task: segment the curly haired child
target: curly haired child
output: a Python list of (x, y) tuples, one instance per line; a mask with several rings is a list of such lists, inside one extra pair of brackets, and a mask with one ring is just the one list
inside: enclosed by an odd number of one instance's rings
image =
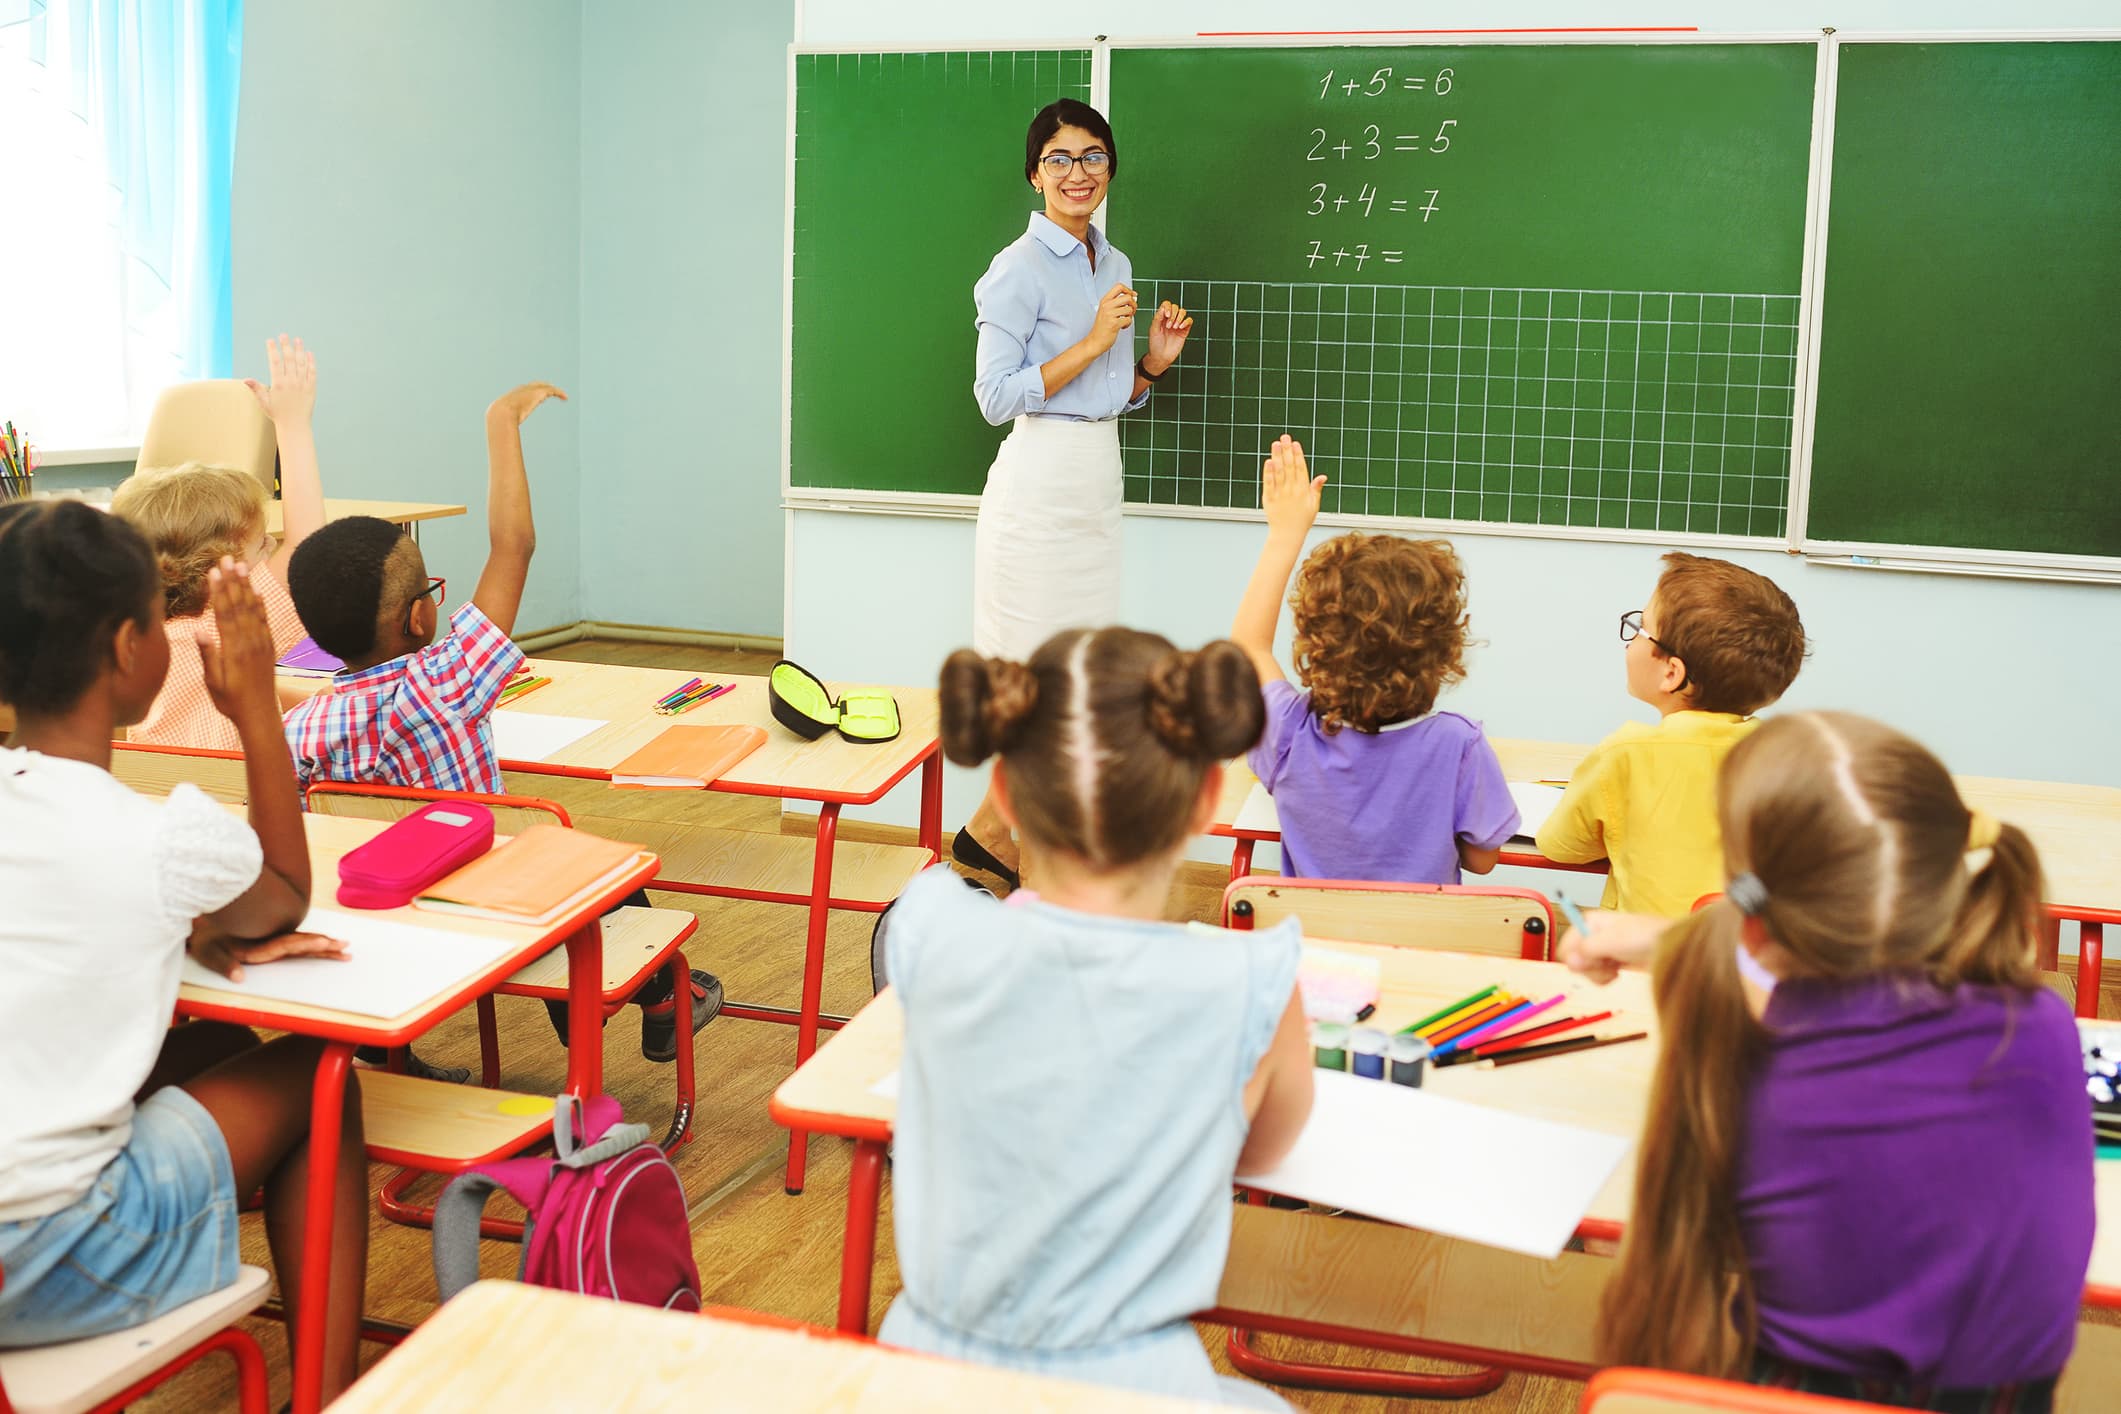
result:
[(1448, 541), (1348, 533), (1323, 543), (1306, 560), (1290, 598), (1301, 692), (1286, 681), (1272, 650), (1280, 603), (1317, 513), (1325, 477), (1310, 477), (1301, 445), (1283, 435), (1263, 467), (1262, 498), (1270, 532), (1230, 633), (1249, 655), (1262, 682), (1267, 725), (1249, 763), (1279, 808), (1284, 872), (1296, 876), (1457, 884), (1461, 868), (1487, 874), (1520, 821), (1498, 760), (1477, 722), (1434, 707), (1440, 689), (1463, 678), (1468, 626), (1463, 568)]

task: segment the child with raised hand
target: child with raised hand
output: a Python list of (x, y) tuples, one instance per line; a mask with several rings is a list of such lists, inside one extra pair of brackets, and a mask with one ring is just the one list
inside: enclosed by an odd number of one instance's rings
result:
[(203, 681), (201, 654), (214, 640), (214, 620), (207, 610), (209, 572), (227, 556), (249, 566), (249, 581), (266, 609), (276, 656), (294, 647), (306, 632), (286, 585), (287, 564), (297, 548), (326, 521), (312, 423), (316, 386), (315, 357), (299, 340), (284, 335), (266, 342), (270, 384), (244, 380), (273, 424), (279, 453), (284, 533), (276, 547), (266, 530), (268, 501), (266, 485), (250, 472), (191, 463), (173, 468), (144, 470), (118, 487), (111, 509), (141, 531), (157, 555), (165, 604), (164, 626), (170, 641), (170, 669), (163, 690), (141, 720), (129, 729), (129, 741), (228, 751), (239, 746), (234, 724), (216, 707)]
[(1794, 602), (1772, 580), (1730, 562), (1672, 551), (1647, 607), (1621, 616), (1628, 693), (1659, 712), (1656, 726), (1628, 722), (1593, 749), (1573, 771), (1567, 788), (1536, 836), (1540, 854), (1561, 863), (1611, 862), (1602, 906), (1624, 912), (1676, 916), (1717, 887), (1721, 879), (1713, 780), (1730, 750), (1759, 725), (1753, 714), (1778, 700), (1796, 677), (1806, 653), (1806, 637)]
[[(545, 400), (567, 396), (548, 382), (520, 385), (494, 401), (487, 410), (489, 553), (470, 601), (452, 613), (447, 633), (438, 639), (443, 581), (429, 577), (419, 544), (400, 527), (374, 517), (348, 517), (325, 526), (297, 551), (290, 566), (290, 586), (303, 620), (321, 648), (345, 662), (329, 690), (289, 711), (284, 726), (300, 786), (328, 780), (492, 794), (505, 790), (490, 723), (504, 686), (526, 660), (511, 638), (535, 548), (535, 531), (520, 426)], [(644, 986), (634, 999), (642, 1008), (642, 1054), (663, 1063), (677, 1056), (674, 964)], [(693, 1031), (704, 1027), (722, 1008), (721, 984), (710, 973), (693, 970)], [(564, 1002), (547, 1006), (563, 1044), (567, 1038)], [(429, 1068), (421, 1061), (413, 1071), (460, 1081), (470, 1072)], [(356, 1054), (372, 1064), (382, 1053), (365, 1050)], [(627, 902), (645, 906), (645, 892)]]
[[(1718, 783), (1726, 896), (1669, 929), (1656, 952), (1654, 982), (1662, 1044), (1619, 1269), (1604, 1297), (1601, 1359), (1742, 1379), (1847, 1398), (1937, 1410), (2046, 1410), (2071, 1349), (2093, 1233), (2093, 1149), (2075, 1029), (2067, 1006), (2035, 977), (2042, 876), (2025, 835), (1965, 806), (1943, 764), (1912, 740), (1871, 720), (1838, 713), (1800, 713), (1771, 720), (1730, 752)], [(1625, 957), (1610, 939), (1587, 960)], [(1563, 941), (1586, 971), (1584, 939)]]
[[(0, 507), (0, 696), (16, 709), (18, 726), (0, 767), (0, 1041), (0, 1347), (45, 1344), (134, 1327), (236, 1280), (239, 1201), (264, 1188), (267, 1231), (284, 1300), (299, 1304), (312, 1082), (322, 1042), (289, 1036), (260, 1045), (246, 1029), (203, 1023), (170, 1027), (185, 948), (227, 975), (286, 956), (344, 956), (343, 944), (297, 932), (311, 893), (310, 863), (273, 685), (274, 652), (266, 612), (243, 567), (229, 560), (207, 575), (217, 636), (203, 645), (205, 690), (238, 730), (247, 768), (248, 824), (186, 784), (162, 800), (139, 796), (109, 775), (112, 737), (154, 702), (169, 661), (157, 564), (145, 540), (124, 521), (71, 501)], [(367, 1246), (366, 1169), (357, 1087), (347, 1085), (334, 1214), (324, 1392), (332, 1396), (353, 1379)]]
[(1184, 653), (1156, 635), (1114, 628), (1062, 632), (1024, 664), (957, 651), (941, 671), (941, 738), (948, 759), (970, 767), (998, 755), (991, 796), (1024, 843), (1040, 887), (1001, 903), (939, 867), (914, 880), (899, 901), (885, 947), (905, 1026), (893, 1183), (896, 1241), (904, 1288), (879, 1332), (885, 1341), (945, 1355), (1091, 1382), (1210, 1400), (1262, 1390), (1216, 1377), (1187, 1318), (1213, 1304), (1228, 1247), (1233, 1173), (1275, 1164), (1294, 1142), (1312, 1104), (1311, 1064), (1295, 982), (1301, 938), (1294, 919), (1268, 932), (1204, 936), (1161, 920), (1186, 841), (1212, 818), (1223, 760), (1251, 745), (1261, 726), (1257, 679), (1242, 651), (1227, 641)]
[[(1468, 630), (1463, 569), (1448, 541), (1349, 533), (1322, 543), (1304, 564), (1292, 595), (1287, 587), (1315, 518), (1326, 477), (1309, 475), (1301, 445), (1286, 435), (1275, 443), (1263, 469), (1262, 496), (1269, 534), (1233, 624), (1231, 638), (1246, 651), (1263, 684), (1266, 726), (1249, 764), (1275, 801), (1282, 830), (1283, 871), (1292, 876), (1457, 884), (1464, 869), (1487, 874), (1520, 821), (1499, 763), (1478, 722), (1434, 707), (1441, 688), (1462, 678)], [(1304, 692), (1286, 682), (1272, 647), (1284, 594), (1294, 614), (1295, 659)]]

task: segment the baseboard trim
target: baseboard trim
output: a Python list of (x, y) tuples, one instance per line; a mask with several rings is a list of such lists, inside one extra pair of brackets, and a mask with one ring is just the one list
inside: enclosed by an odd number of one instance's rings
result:
[(515, 641), (526, 653), (533, 654), (579, 641), (592, 640), (670, 644), (785, 655), (783, 638), (719, 631), (696, 630), (603, 621), (583, 620), (572, 624), (557, 626), (517, 635)]

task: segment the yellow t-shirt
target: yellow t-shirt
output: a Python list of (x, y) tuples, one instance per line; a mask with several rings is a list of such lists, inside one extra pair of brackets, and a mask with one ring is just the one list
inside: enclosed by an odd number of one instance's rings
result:
[(1727, 752), (1758, 725), (1757, 719), (1722, 713), (1679, 710), (1654, 726), (1629, 722), (1592, 750), (1575, 769), (1562, 799), (1536, 835), (1540, 853), (1564, 864), (1609, 860), (1612, 868), (1602, 902), (1608, 908), (1674, 917), (1687, 913), (1699, 898), (1723, 888), (1723, 865), (1715, 796), (1716, 777)]

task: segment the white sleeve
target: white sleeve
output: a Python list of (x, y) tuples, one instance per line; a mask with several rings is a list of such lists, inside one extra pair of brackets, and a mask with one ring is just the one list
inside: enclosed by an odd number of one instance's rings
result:
[(259, 877), (263, 867), (262, 848), (249, 823), (189, 784), (179, 784), (161, 806), (155, 828), (153, 855), (165, 922), (188, 932), (194, 919), (224, 907), (245, 892)]

